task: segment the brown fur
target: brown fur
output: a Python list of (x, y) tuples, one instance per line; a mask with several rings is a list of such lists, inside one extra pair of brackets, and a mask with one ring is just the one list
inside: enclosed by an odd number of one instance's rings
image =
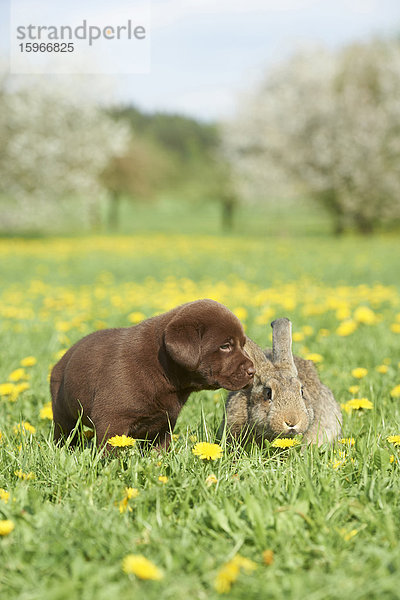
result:
[[(320, 382), (314, 363), (291, 354), (291, 335), (290, 322), (285, 319), (280, 319), (272, 324), (278, 330), (274, 332), (273, 350), (268, 349), (264, 352), (249, 338), (246, 343), (245, 350), (253, 360), (256, 369), (253, 384), (247, 388), (228, 396), (226, 407), (226, 421), (227, 435), (242, 440), (253, 439), (261, 445), (263, 439), (272, 440), (278, 436), (291, 437), (297, 434), (303, 434), (306, 442), (320, 445), (325, 442), (331, 442), (340, 435), (342, 418), (340, 409), (330, 389)], [(225, 420), (218, 433), (221, 438), (225, 425)]]
[[(250, 382), (254, 374), (253, 364), (243, 349), (246, 340), (241, 323), (226, 307), (212, 300), (199, 300), (181, 306), (132, 327), (97, 331), (83, 338), (70, 348), (52, 370), (50, 383), (55, 427), (54, 436), (56, 441), (68, 436), (73, 430), (81, 413), (84, 425), (95, 427), (98, 443), (104, 442), (111, 436), (124, 434), (139, 439), (155, 440), (166, 448), (180, 411), (192, 391), (224, 387), (231, 390), (238, 390)], [(229, 342), (229, 348), (220, 348)]]

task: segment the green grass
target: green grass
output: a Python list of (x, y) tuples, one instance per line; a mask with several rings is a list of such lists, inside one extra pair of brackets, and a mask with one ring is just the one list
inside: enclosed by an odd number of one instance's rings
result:
[[(0, 398), (0, 486), (11, 493), (7, 503), (0, 500), (0, 519), (10, 519), (16, 524), (13, 533), (0, 539), (0, 598), (26, 600), (138, 598), (149, 599), (218, 598), (213, 583), (220, 567), (237, 553), (254, 561), (258, 567), (250, 574), (242, 572), (229, 593), (229, 598), (334, 600), (398, 599), (400, 507), (399, 452), (385, 437), (400, 433), (400, 401), (389, 393), (400, 381), (399, 335), (389, 329), (400, 310), (400, 290), (397, 279), (400, 242), (393, 237), (366, 239), (346, 238), (338, 242), (323, 237), (269, 238), (265, 236), (173, 236), (140, 234), (133, 238), (78, 238), (74, 240), (0, 240), (2, 292), (0, 296), (1, 336), (0, 383), (5, 382), (24, 356), (35, 355), (38, 364), (28, 369), (30, 387), (13, 402)], [(342, 403), (352, 397), (347, 388), (355, 382), (350, 369), (360, 366), (368, 367), (368, 375), (360, 383), (359, 397), (369, 397), (375, 409), (344, 414), (343, 436), (355, 438), (355, 445), (279, 452), (270, 447), (225, 448), (222, 460), (204, 462), (192, 454), (193, 439), (213, 441), (224, 410), (224, 393), (202, 392), (192, 396), (180, 415), (175, 432), (180, 435), (167, 454), (128, 448), (116, 457), (99, 455), (92, 443), (74, 451), (53, 447), (50, 421), (40, 419), (39, 410), (49, 399), (47, 375), (56, 353), (99, 325), (98, 319), (111, 326), (128, 324), (128, 314), (138, 309), (147, 316), (175, 299), (181, 301), (186, 279), (193, 283), (192, 294), (217, 291), (221, 281), (228, 283), (224, 301), (233, 309), (242, 305), (248, 310), (247, 333), (263, 345), (269, 345), (269, 331), (256, 319), (268, 301), (259, 306), (252, 294), (264, 289), (277, 297), (270, 303), (277, 316), (290, 316), (296, 332), (309, 325), (314, 330), (294, 346), (297, 353), (314, 352), (322, 354), (321, 377)], [(333, 309), (317, 313), (305, 309), (342, 296), (341, 287), (351, 315), (358, 305), (369, 305), (379, 317), (374, 325), (360, 325), (354, 334), (344, 338), (335, 334), (338, 320)], [(121, 571), (122, 559), (129, 553), (143, 554), (165, 573), (161, 581), (143, 581)], [(118, 507), (127, 486), (139, 488), (139, 497), (128, 502), (132, 510), (120, 515)], [(37, 428), (36, 435), (16, 436), (12, 428), (21, 420), (27, 420)], [(266, 566), (261, 555), (267, 548), (274, 551), (274, 564)], [(379, 374), (374, 368), (390, 357), (389, 373)], [(19, 470), (36, 474), (33, 480), (22, 481), (14, 475)], [(59, 321), (72, 323), (75, 316), (80, 318), (66, 331), (60, 331)], [(386, 285), (384, 299), (373, 285), (375, 281)], [(344, 463), (333, 469), (341, 450), (347, 453)], [(212, 473), (219, 482), (207, 488), (205, 480)], [(331, 331), (327, 338), (317, 334), (322, 327)], [(157, 480), (161, 474), (169, 477), (166, 485)], [(284, 303), (289, 296), (295, 299), (293, 306)]]
[[(181, 198), (165, 194), (156, 201), (152, 202), (139, 202), (133, 203), (127, 199), (122, 199), (120, 209), (119, 231), (123, 234), (143, 232), (154, 232), (175, 233), (179, 230), (191, 234), (206, 234), (221, 235), (221, 207), (219, 203), (198, 194), (196, 199), (189, 199), (181, 192)], [(305, 199), (288, 202), (268, 202), (264, 204), (241, 204), (235, 209), (233, 219), (233, 233), (257, 238), (267, 236), (271, 236), (275, 238), (285, 238), (292, 235), (301, 236), (317, 236), (330, 233), (332, 227), (329, 216), (323, 207), (314, 202)], [(103, 220), (106, 221), (107, 205), (103, 211)]]

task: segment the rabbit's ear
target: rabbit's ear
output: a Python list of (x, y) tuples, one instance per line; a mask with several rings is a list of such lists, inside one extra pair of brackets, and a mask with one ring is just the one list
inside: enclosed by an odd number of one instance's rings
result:
[(293, 376), (297, 377), (298, 373), (295, 365), (292, 353), (292, 328), (291, 321), (286, 318), (281, 318), (272, 322), (271, 325), (273, 332), (273, 363), (281, 368), (288, 369)]

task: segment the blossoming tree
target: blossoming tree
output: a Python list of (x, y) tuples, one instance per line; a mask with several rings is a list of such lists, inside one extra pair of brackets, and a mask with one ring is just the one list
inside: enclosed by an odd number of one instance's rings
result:
[[(2, 206), (1, 227), (6, 228), (43, 227), (57, 221), (70, 210), (78, 210), (83, 220), (96, 214), (99, 200), (104, 192), (98, 176), (112, 158), (123, 153), (129, 142), (129, 128), (111, 118), (86, 94), (60, 86), (51, 85), (41, 80), (40, 85), (26, 86), (11, 90), (4, 77), (0, 85), (0, 199)], [(72, 203), (70, 199), (78, 199), (80, 203)]]
[(294, 184), (297, 190), (310, 194), (329, 209), (335, 220), (337, 233), (348, 225), (368, 233), (379, 223), (386, 223), (400, 218), (400, 171), (397, 167), (400, 155), (400, 45), (396, 42), (373, 41), (368, 43), (349, 46), (334, 54), (321, 49), (298, 54), (272, 70), (259, 87), (243, 99), (236, 118), (223, 126), (224, 151), (234, 168), (244, 196), (265, 199), (273, 188), (282, 190), (282, 184)]

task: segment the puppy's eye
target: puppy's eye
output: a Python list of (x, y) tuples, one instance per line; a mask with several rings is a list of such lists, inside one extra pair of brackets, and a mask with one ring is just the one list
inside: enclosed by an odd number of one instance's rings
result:
[(228, 341), (227, 343), (221, 345), (220, 348), (221, 350), (225, 351), (229, 351), (231, 349), (231, 345)]
[(271, 388), (267, 387), (265, 388), (264, 389), (264, 396), (266, 400), (271, 400), (272, 398), (272, 392)]

